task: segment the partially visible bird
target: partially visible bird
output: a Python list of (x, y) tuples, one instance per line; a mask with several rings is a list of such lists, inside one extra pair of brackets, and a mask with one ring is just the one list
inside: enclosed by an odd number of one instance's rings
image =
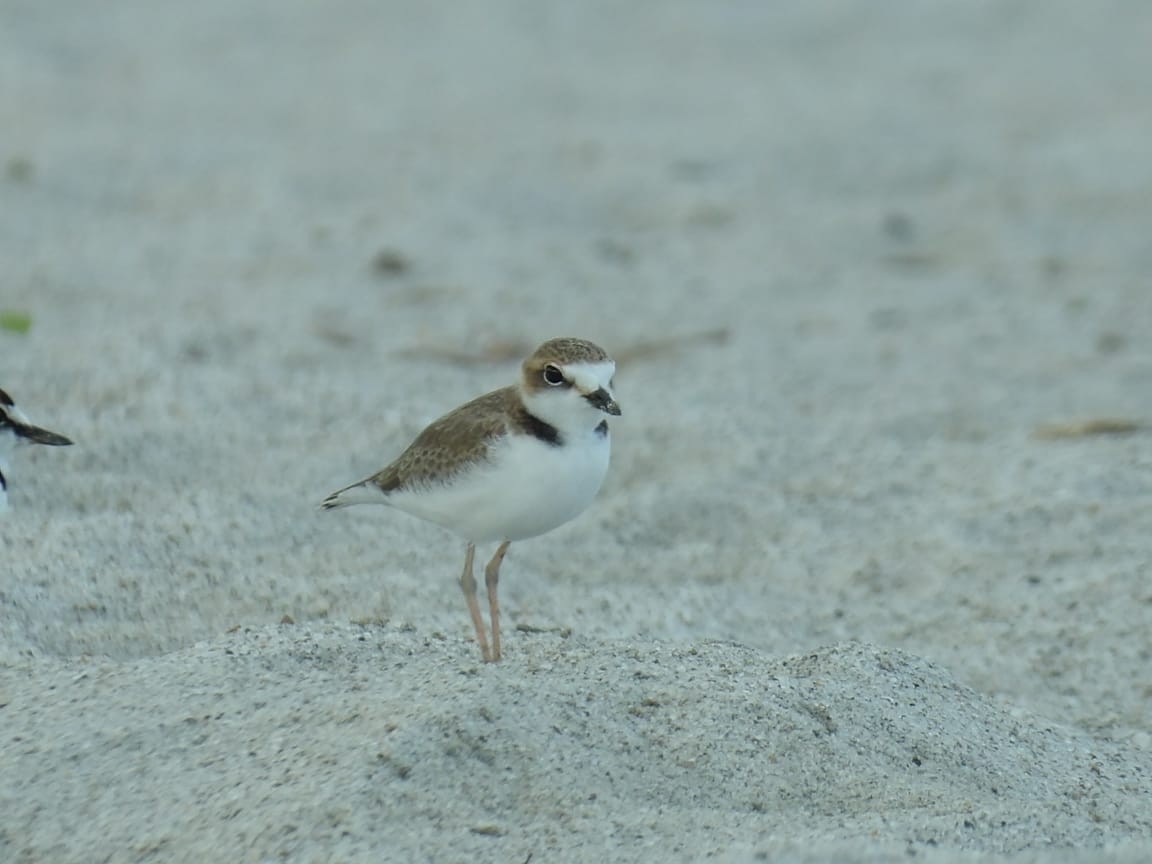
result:
[(12, 453), (20, 442), (28, 442), (54, 446), (64, 446), (74, 444), (67, 437), (33, 425), (28, 418), (14, 403), (9, 394), (0, 388), (0, 513), (8, 508), (7, 477), (9, 469), (9, 459)]

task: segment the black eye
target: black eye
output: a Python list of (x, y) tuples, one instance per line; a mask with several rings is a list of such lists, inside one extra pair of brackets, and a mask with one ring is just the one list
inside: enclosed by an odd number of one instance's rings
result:
[(543, 372), (543, 377), (547, 384), (554, 386), (558, 386), (566, 382), (563, 373), (557, 366), (549, 364), (545, 368)]

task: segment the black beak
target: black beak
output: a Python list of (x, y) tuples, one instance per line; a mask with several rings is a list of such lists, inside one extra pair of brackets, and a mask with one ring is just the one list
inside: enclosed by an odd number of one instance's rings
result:
[(585, 397), (594, 407), (610, 415), (617, 416), (621, 416), (621, 410), (618, 404), (612, 396), (604, 388), (600, 388), (592, 393), (586, 394)]
[(12, 428), (17, 437), (23, 438), (35, 443), (53, 446), (66, 446), (74, 443), (66, 437), (39, 427), (17, 423), (12, 423)]

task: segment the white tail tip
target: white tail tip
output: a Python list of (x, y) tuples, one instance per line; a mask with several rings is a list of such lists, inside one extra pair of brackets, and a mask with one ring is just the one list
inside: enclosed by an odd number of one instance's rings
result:
[(366, 480), (335, 492), (326, 497), (320, 504), (320, 508), (324, 510), (331, 510), (359, 504), (369, 503), (382, 504), (386, 503), (386, 496), (374, 483)]

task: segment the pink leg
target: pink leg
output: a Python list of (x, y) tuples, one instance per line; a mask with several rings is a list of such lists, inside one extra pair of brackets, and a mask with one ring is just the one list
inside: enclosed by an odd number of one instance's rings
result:
[(492, 660), (498, 662), (501, 658), (500, 635), (500, 618), (498, 598), (498, 588), (499, 570), (511, 541), (504, 541), (500, 545), (485, 569), (486, 587), (489, 605), (493, 644)]
[(492, 659), (476, 595), (477, 584), (473, 575), (473, 565), (475, 549), (474, 544), (468, 543), (466, 549), (466, 557), (463, 571), (460, 581), (461, 587), (465, 595), (481, 652), (483, 661), (488, 662)]

